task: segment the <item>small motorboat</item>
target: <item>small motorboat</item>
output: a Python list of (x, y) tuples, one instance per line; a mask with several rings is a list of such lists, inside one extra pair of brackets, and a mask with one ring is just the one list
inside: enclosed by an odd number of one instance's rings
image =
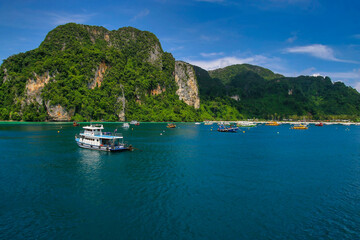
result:
[(129, 123), (125, 123), (121, 126), (124, 128), (129, 128), (130, 127)]
[(81, 125), (75, 121), (74, 120), (73, 125), (75, 127)]
[(219, 128), (216, 130), (219, 132), (229, 132), (236, 133), (238, 129), (238, 127), (231, 127), (233, 126), (226, 127), (223, 125), (219, 125)]
[(256, 123), (252, 122), (238, 122), (237, 125), (237, 127), (248, 127), (246, 128), (251, 127), (255, 127), (258, 125)]
[(315, 126), (318, 126), (322, 127), (323, 125), (323, 123), (321, 121), (320, 123), (316, 123)]
[(291, 129), (298, 130), (304, 130), (308, 129), (308, 126), (307, 125), (299, 124), (298, 124), (293, 126), (292, 125)]
[(176, 128), (176, 125), (172, 123), (169, 123), (167, 126), (167, 128)]
[(279, 123), (275, 121), (271, 121), (271, 122), (266, 123), (266, 126), (279, 126), (280, 124)]

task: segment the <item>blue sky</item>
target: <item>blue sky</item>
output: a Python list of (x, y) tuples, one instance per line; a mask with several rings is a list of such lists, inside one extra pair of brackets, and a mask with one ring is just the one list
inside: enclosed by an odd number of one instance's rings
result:
[(269, 68), (273, 71), (287, 76), (310, 75), (327, 75), (334, 81), (342, 81), (360, 91), (360, 23), (358, 15), (360, 11), (360, 1), (340, 0), (187, 0), (132, 0), (116, 1), (112, 0), (90, 1), (65, 0), (59, 1), (11, 0), (0, 0), (0, 61), (14, 54), (27, 51), (38, 47), (49, 31), (59, 25), (71, 22), (103, 26), (111, 31), (126, 26), (130, 26), (153, 32), (159, 39), (164, 50), (172, 53), (176, 59), (185, 61), (207, 69), (213, 69), (239, 63), (249, 63)]

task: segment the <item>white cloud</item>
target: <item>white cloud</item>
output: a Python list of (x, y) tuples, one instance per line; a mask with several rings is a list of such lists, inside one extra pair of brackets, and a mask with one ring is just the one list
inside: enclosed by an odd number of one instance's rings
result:
[(214, 52), (210, 53), (200, 53), (201, 56), (206, 57), (211, 57), (224, 55), (224, 53), (222, 52)]
[(293, 36), (291, 37), (286, 40), (288, 43), (293, 43), (296, 39), (297, 41), (297, 36)]
[(220, 38), (216, 36), (212, 36), (202, 35), (200, 37), (201, 40), (209, 42), (218, 41), (219, 39)]
[(86, 23), (89, 19), (95, 15), (96, 14), (77, 14), (61, 13), (51, 12), (46, 14), (49, 16), (50, 16), (52, 24), (56, 25), (60, 25), (65, 24), (70, 22), (79, 23)]
[(142, 18), (148, 15), (149, 15), (150, 11), (151, 10), (145, 9), (141, 11), (130, 20), (134, 21), (138, 19)]
[(354, 84), (354, 88), (359, 92), (360, 92), (360, 82), (358, 82)]
[(200, 67), (207, 70), (212, 70), (236, 64), (241, 64), (245, 63), (257, 65), (266, 66), (265, 67), (280, 68), (276, 63), (279, 59), (270, 58), (260, 55), (256, 55), (249, 57), (245, 58), (231, 57), (225, 57), (213, 60), (207, 61), (185, 60), (188, 62), (192, 64)]
[(333, 49), (327, 46), (320, 44), (312, 44), (314, 45), (300, 46), (285, 49), (285, 52), (290, 53), (294, 53), (307, 54), (312, 56), (318, 58), (330, 61), (345, 62), (352, 63), (356, 63), (358, 62), (347, 60), (345, 60), (339, 59), (335, 57)]
[(356, 89), (360, 92), (360, 69), (354, 69), (350, 71), (339, 72), (335, 72), (319, 71), (313, 67), (304, 70), (300, 72), (286, 73), (288, 74), (282, 73), (282, 74), (286, 76), (291, 76), (295, 77), (300, 75), (315, 76), (321, 76), (325, 77), (326, 76), (330, 77), (332, 81), (340, 81), (345, 83), (346, 85), (351, 86)]
[(169, 50), (171, 51), (178, 51), (184, 49), (184, 46), (176, 46), (178, 47), (174, 47)]

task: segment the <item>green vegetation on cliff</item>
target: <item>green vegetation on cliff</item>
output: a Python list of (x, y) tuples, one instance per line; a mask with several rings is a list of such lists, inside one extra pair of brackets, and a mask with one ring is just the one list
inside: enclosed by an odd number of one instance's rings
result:
[[(175, 61), (170, 53), (163, 52), (159, 41), (154, 34), (129, 27), (122, 28), (118, 30), (110, 31), (102, 27), (90, 26), (71, 23), (60, 26), (49, 32), (44, 41), (37, 49), (12, 56), (5, 60), (1, 66), (0, 77), (0, 119), (9, 120), (41, 121), (55, 119), (62, 119), (70, 116), (72, 120), (95, 120), (116, 121), (121, 120), (125, 116), (127, 120), (135, 119), (143, 121), (193, 121), (212, 116), (216, 117), (217, 113), (208, 112), (203, 109), (197, 110), (181, 101), (176, 94), (177, 86), (173, 76)], [(49, 114), (50, 110), (57, 106), (61, 106), (61, 111), (55, 112), (55, 117)], [(39, 93), (30, 92), (34, 87), (40, 89)], [(28, 85), (30, 81), (35, 83), (32, 89)], [(155, 88), (164, 90), (154, 93)]]
[[(215, 120), (235, 120), (254, 117), (267, 118), (297, 118), (305, 116), (312, 118), (348, 117), (357, 118), (360, 114), (360, 94), (355, 90), (340, 83), (332, 83), (329, 78), (311, 77), (286, 78), (267, 69), (247, 64), (235, 65), (209, 72), (194, 66), (201, 101), (199, 110), (180, 100), (177, 92), (179, 85), (176, 81), (175, 60), (171, 54), (163, 51), (160, 42), (154, 34), (130, 27), (126, 27), (111, 31), (101, 27), (68, 23), (51, 30), (37, 49), (14, 55), (5, 60), (0, 68), (0, 120), (44, 121), (49, 120), (95, 120), (114, 121), (135, 119), (141, 121), (188, 121)], [(182, 76), (190, 76), (185, 67)], [(185, 97), (194, 96), (185, 93)], [(188, 88), (182, 85), (182, 90)]]

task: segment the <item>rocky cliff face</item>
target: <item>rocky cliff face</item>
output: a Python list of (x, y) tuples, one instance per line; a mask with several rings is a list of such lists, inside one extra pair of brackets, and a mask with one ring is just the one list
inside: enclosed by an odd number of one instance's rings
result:
[(122, 95), (117, 98), (117, 111), (116, 111), (118, 118), (119, 121), (125, 121), (125, 113), (126, 101), (124, 93), (124, 89), (123, 85), (120, 85), (122, 91)]
[(149, 59), (148, 57), (148, 62), (156, 66), (161, 67), (162, 67), (161, 58), (162, 60), (162, 51), (160, 46), (158, 45), (160, 44), (155, 44), (152, 49), (151, 48)]
[(88, 84), (88, 88), (90, 89), (94, 89), (97, 85), (97, 87), (100, 87), (102, 82), (103, 82), (105, 75), (106, 71), (108, 68), (108, 67), (103, 61), (102, 64), (101, 62), (97, 68), (96, 67), (94, 79)]
[(40, 76), (35, 73), (34, 74), (34, 78), (32, 79), (28, 79), (26, 86), (26, 103), (31, 103), (29, 102), (35, 101), (39, 103), (40, 104), (42, 104), (41, 91), (50, 80), (51, 76), (50, 77), (49, 72), (45, 72), (42, 76), (41, 74)]
[(164, 86), (162, 89), (160, 85), (158, 85), (157, 88), (151, 90), (150, 93), (152, 96), (155, 96), (160, 94), (166, 91), (166, 89)]
[(47, 112), (50, 118), (55, 121), (70, 121), (72, 116), (74, 115), (74, 110), (67, 110), (59, 104), (54, 106), (50, 105), (50, 104), (49, 100), (46, 104)]
[(178, 90), (176, 92), (179, 97), (179, 99), (184, 101), (187, 104), (197, 109), (200, 107), (200, 103), (199, 92), (197, 82), (195, 75), (195, 72), (193, 68), (190, 64), (180, 61), (176, 61), (175, 64), (175, 80), (178, 86)]

